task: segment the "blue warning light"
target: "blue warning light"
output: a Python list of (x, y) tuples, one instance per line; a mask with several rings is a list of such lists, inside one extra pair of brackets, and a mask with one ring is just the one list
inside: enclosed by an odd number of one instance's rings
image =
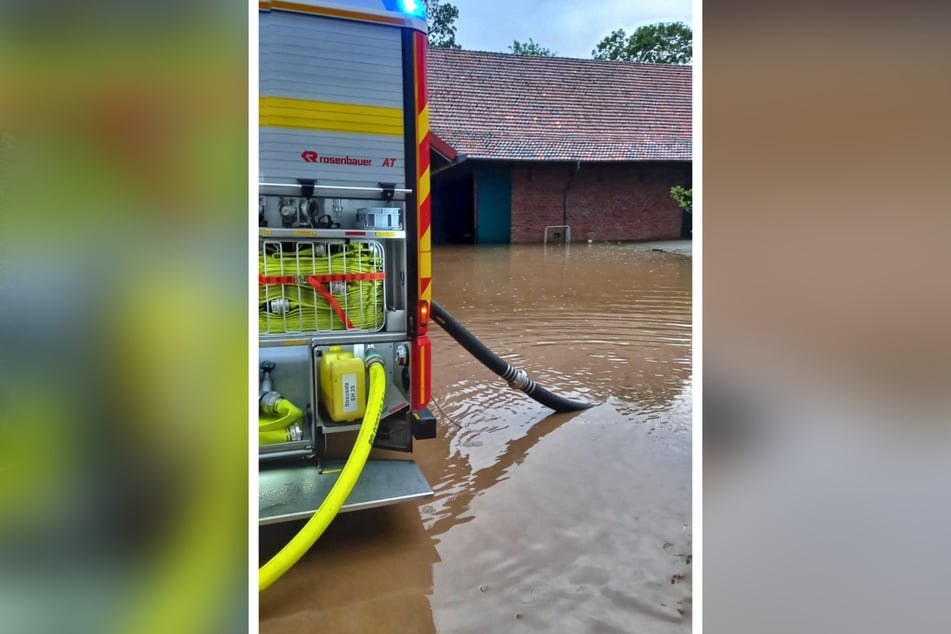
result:
[(405, 13), (424, 20), (426, 16), (426, 10), (422, 0), (398, 0), (401, 10)]

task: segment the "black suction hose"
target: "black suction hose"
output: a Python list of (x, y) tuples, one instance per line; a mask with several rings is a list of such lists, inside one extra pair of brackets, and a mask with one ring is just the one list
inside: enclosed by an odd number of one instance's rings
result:
[(533, 381), (524, 370), (514, 368), (490, 350), (439, 304), (432, 300), (432, 319), (465, 349), (493, 372), (509, 383), (510, 387), (520, 390), (539, 403), (558, 412), (569, 412), (587, 409), (594, 405), (574, 401), (555, 395)]

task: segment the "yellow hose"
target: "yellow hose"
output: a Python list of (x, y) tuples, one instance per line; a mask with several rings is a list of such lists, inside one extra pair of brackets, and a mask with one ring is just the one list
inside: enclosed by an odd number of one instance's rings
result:
[[(259, 331), (263, 333), (340, 330), (347, 328), (325, 298), (307, 283), (297, 284), (267, 284), (259, 286)], [(328, 256), (315, 256), (312, 249), (302, 249), (298, 252), (268, 251), (259, 254), (259, 274), (266, 276), (301, 276), (334, 274), (373, 273), (383, 271), (383, 261), (380, 252), (361, 244), (350, 244), (344, 250)], [(331, 293), (343, 308), (354, 329), (372, 331), (383, 326), (383, 283), (379, 281), (346, 282), (346, 293)], [(274, 300), (287, 301), (282, 312), (270, 312), (269, 305)]]
[(337, 480), (328, 495), (311, 518), (291, 540), (259, 570), (259, 591), (265, 590), (295, 564), (319, 538), (337, 514), (350, 494), (366, 463), (382, 415), (386, 380), (384, 368), (379, 355), (369, 354), (365, 361), (369, 369), (369, 391), (367, 407), (355, 444)]
[(263, 445), (283, 443), (301, 439), (303, 433), (299, 424), (293, 424), (286, 428), (268, 431), (259, 431), (259, 445)]
[(302, 415), (302, 411), (287, 399), (281, 398), (274, 407), (275, 410), (278, 415), (277, 418), (259, 413), (259, 432), (273, 431), (285, 429), (293, 423), (300, 419)]

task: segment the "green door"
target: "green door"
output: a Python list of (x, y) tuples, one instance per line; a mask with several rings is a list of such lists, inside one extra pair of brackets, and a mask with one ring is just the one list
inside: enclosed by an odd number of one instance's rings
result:
[(479, 166), (476, 172), (477, 244), (506, 244), (510, 242), (511, 226), (511, 170), (506, 166)]

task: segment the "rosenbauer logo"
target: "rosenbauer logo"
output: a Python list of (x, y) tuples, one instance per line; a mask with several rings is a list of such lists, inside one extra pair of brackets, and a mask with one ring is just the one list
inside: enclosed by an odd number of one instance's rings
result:
[[(316, 151), (309, 150), (302, 152), (301, 156), (304, 161), (310, 163), (316, 163), (355, 166), (369, 167), (373, 165), (373, 159), (357, 158), (346, 156), (335, 156), (319, 155)], [(395, 167), (396, 158), (383, 158), (381, 165), (383, 167)]]

